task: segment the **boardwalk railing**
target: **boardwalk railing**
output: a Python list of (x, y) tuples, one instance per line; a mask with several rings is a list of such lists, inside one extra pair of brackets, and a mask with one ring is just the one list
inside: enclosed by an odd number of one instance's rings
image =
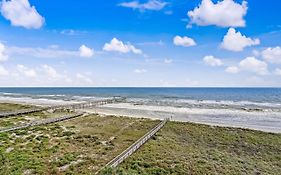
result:
[(19, 110), (12, 112), (8, 112), (0, 113), (0, 118), (7, 117), (9, 117), (18, 115), (27, 114), (31, 113), (40, 112), (44, 110), (46, 110), (46, 108), (32, 108), (30, 109)]
[(79, 114), (74, 114), (66, 116), (54, 118), (47, 119), (34, 121), (24, 124), (8, 128), (6, 128), (0, 129), (0, 133), (11, 131), (23, 129), (34, 126), (44, 125), (47, 124), (54, 123), (67, 120), (78, 117), (83, 115), (85, 113), (77, 113)]
[(151, 130), (138, 140), (128, 148), (112, 160), (108, 163), (107, 163), (106, 167), (110, 167), (112, 168), (116, 167), (128, 157), (131, 155), (139, 148), (145, 143), (157, 132), (165, 125), (168, 120), (169, 119), (165, 119), (162, 121)]
[(73, 109), (71, 110), (80, 109), (94, 107), (100, 105), (102, 105), (112, 103), (120, 102), (125, 100), (125, 98), (117, 97), (113, 97), (115, 98), (109, 99), (89, 102), (72, 104), (62, 105), (51, 106), (42, 108), (38, 108), (34, 109), (35, 108), (30, 109), (20, 110), (12, 112), (10, 112), (0, 113), (0, 118), (7, 117), (15, 116), (18, 115), (27, 114), (44, 111), (47, 110), (64, 109)]

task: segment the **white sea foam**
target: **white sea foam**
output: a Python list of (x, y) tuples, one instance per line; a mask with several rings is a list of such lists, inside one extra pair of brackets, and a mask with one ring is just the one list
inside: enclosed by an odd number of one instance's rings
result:
[(281, 112), (277, 112), (255, 111), (250, 112), (236, 109), (215, 109), (193, 108), (180, 108), (168, 106), (159, 106), (139, 105), (135, 105), (127, 103), (121, 103), (117, 104), (106, 104), (101, 107), (93, 109), (89, 109), (85, 111), (109, 115), (116, 115), (145, 118), (158, 119), (168, 118), (172, 117), (172, 120), (184, 122), (191, 122), (207, 124), (220, 126), (235, 127), (246, 128), (268, 132), (281, 133)]
[(0, 102), (5, 102), (22, 103), (27, 104), (40, 105), (44, 106), (49, 105), (61, 105), (65, 104), (78, 103), (78, 101), (68, 101), (56, 99), (57, 100), (52, 99), (42, 98), (37, 98), (23, 97), (10, 97), (0, 96)]

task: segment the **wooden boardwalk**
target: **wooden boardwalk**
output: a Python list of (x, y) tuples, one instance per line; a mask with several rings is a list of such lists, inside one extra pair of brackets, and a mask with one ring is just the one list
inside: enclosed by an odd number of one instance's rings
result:
[(45, 108), (33, 108), (29, 109), (19, 110), (12, 112), (8, 112), (0, 113), (0, 118), (9, 117), (19, 115), (28, 114), (38, 112), (40, 112), (47, 109)]
[(127, 158), (131, 155), (145, 143), (156, 133), (164, 126), (169, 119), (165, 119), (158, 124), (152, 129), (134, 143), (124, 151), (108, 163), (107, 163), (106, 167), (114, 168), (116, 167)]
[(54, 123), (67, 120), (78, 117), (82, 116), (85, 113), (76, 113), (78, 114), (74, 114), (61, 117), (52, 118), (40, 120), (33, 121), (25, 124), (20, 125), (7, 128), (0, 129), (0, 133), (12, 131), (28, 128), (34, 126), (44, 125), (52, 123)]
[(87, 108), (96, 107), (94, 106), (102, 105), (106, 104), (119, 102), (124, 100), (124, 98), (116, 98), (115, 96), (115, 98), (103, 100), (97, 101), (88, 102), (72, 104), (62, 105), (51, 106), (42, 108), (36, 108), (21, 110), (16, 111), (12, 112), (10, 112), (0, 113), (0, 118), (7, 117), (15, 116), (24, 114), (28, 114), (32, 113), (39, 112), (47, 110), (64, 109), (71, 109), (71, 110)]

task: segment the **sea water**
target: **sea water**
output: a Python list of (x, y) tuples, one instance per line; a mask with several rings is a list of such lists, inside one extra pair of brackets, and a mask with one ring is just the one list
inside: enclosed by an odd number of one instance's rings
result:
[(180, 121), (194, 122), (215, 125), (247, 128), (273, 132), (281, 132), (281, 88), (0, 88), (0, 101), (10, 101), (23, 102), (37, 104), (45, 104), (49, 105), (56, 104), (73, 103), (91, 101), (110, 98), (118, 96), (127, 98), (123, 103), (115, 104), (109, 104), (95, 109), (95, 112), (106, 114), (119, 115), (125, 115), (135, 117), (161, 118), (172, 117), (173, 120)]

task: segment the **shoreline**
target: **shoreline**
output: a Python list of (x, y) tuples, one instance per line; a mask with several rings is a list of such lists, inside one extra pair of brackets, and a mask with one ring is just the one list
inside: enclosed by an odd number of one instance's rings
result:
[[(281, 133), (281, 112), (250, 111), (246, 111), (234, 109), (216, 109), (194, 108), (181, 108), (170, 106), (158, 106), (138, 105), (134, 105), (130, 103), (117, 103), (115, 104), (109, 104), (90, 109), (83, 109), (82, 111), (90, 113), (97, 113), (103, 115), (109, 115), (126, 116), (134, 118), (139, 118), (160, 119), (171, 118), (172, 121), (187, 122), (210, 125), (211, 126), (229, 127), (238, 128), (242, 128), (266, 132), (273, 133)], [(8, 103), (28, 105), (41, 106), (56, 105), (53, 103), (47, 103), (43, 104), (38, 101), (33, 101), (33, 103), (22, 101), (0, 100), (0, 103)], [(76, 101), (69, 101), (68, 104), (77, 103)], [(56, 104), (62, 104), (58, 100)]]
[[(217, 117), (219, 116), (212, 116), (215, 118), (210, 118), (210, 116), (190, 116), (190, 115), (185, 118), (179, 117), (172, 117), (171, 121), (186, 123), (205, 124), (203, 125), (214, 126), (229, 128), (248, 129), (248, 130), (259, 131), (269, 133), (281, 134), (281, 128), (279, 127), (275, 127), (265, 126), (250, 124), (243, 124), (243, 121), (234, 123), (226, 122), (219, 120), (225, 116), (223, 116)], [(98, 109), (88, 109), (82, 110), (89, 113), (96, 113), (100, 115), (104, 115), (109, 116), (107, 115), (120, 116), (124, 116), (134, 118), (145, 118), (155, 120), (161, 120), (166, 118), (169, 117), (169, 114), (163, 115), (165, 113), (162, 113), (161, 117), (152, 112), (149, 114), (138, 114), (131, 112), (125, 111), (127, 112), (121, 111), (111, 110), (100, 108), (96, 108)]]

